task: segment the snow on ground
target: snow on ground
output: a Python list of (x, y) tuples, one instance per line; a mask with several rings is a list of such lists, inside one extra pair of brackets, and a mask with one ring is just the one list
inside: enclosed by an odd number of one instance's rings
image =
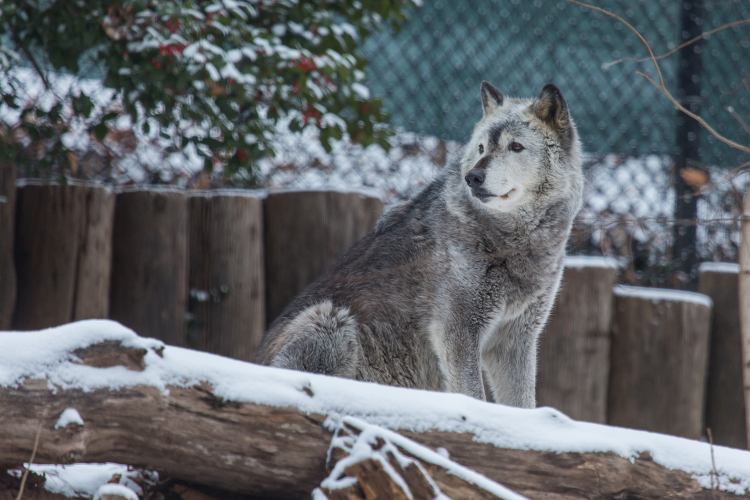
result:
[[(134, 479), (143, 473), (139, 471), (131, 470), (125, 465), (109, 463), (103, 464), (86, 464), (54, 465), (34, 464), (29, 468), (34, 473), (45, 476), (45, 489), (51, 492), (64, 495), (68, 497), (81, 497), (92, 498), (105, 493), (101, 487), (116, 487), (127, 498), (138, 500), (138, 495), (143, 494), (143, 490)], [(11, 473), (17, 477), (21, 477), (23, 471), (14, 469)], [(108, 482), (119, 475), (118, 484), (112, 484)], [(152, 473), (154, 477), (149, 479), (154, 482), (157, 477), (155, 473)], [(29, 464), (24, 464), (27, 468)]]
[[(203, 382), (212, 384), (215, 395), (228, 400), (283, 407), (294, 406), (306, 412), (328, 415), (331, 426), (347, 415), (394, 431), (405, 430), (420, 432), (431, 430), (472, 433), (477, 441), (505, 448), (561, 452), (612, 452), (632, 460), (644, 452), (650, 453), (654, 461), (670, 469), (679, 469), (693, 474), (704, 485), (709, 485), (712, 470), (711, 449), (706, 443), (647, 432), (574, 421), (553, 408), (521, 409), (482, 402), (463, 395), (432, 392), (384, 386), (312, 374), (259, 366), (209, 354), (166, 345), (162, 358), (152, 350), (164, 347), (158, 340), (140, 338), (132, 331), (115, 322), (103, 320), (88, 320), (36, 332), (0, 332), (0, 386), (16, 386), (26, 378), (46, 379), (50, 390), (76, 388), (86, 391), (101, 388), (114, 389), (144, 384), (168, 391), (169, 386), (190, 386)], [(73, 350), (108, 340), (120, 340), (124, 345), (149, 349), (145, 359), (146, 369), (141, 372), (130, 371), (122, 367), (96, 368), (74, 363)], [(713, 446), (722, 489), (741, 493), (750, 489), (750, 452)]]

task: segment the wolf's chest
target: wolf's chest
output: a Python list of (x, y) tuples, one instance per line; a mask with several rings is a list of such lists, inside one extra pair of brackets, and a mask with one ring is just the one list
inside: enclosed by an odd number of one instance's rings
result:
[(525, 260), (510, 259), (483, 259), (474, 263), (468, 273), (472, 277), (468, 280), (472, 289), (473, 306), (477, 311), (488, 317), (500, 314), (509, 319), (520, 314), (532, 303), (536, 301), (553, 285), (554, 269), (540, 263), (536, 265)]

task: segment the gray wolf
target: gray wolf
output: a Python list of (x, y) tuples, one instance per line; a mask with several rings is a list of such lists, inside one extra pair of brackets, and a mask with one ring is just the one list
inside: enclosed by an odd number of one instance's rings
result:
[(561, 279), (565, 245), (582, 197), (581, 146), (565, 100), (557, 87), (547, 84), (536, 99), (509, 99), (487, 81), (481, 84), (482, 115), (459, 161), (445, 167), (444, 171), (417, 196), (383, 214), (373, 231), (351, 247), (322, 276), (304, 290), (269, 327), (258, 349), (256, 363), (405, 387), (463, 393), (485, 401), (485, 382), (495, 402), (521, 407), (535, 407), (536, 344), (555, 297)]

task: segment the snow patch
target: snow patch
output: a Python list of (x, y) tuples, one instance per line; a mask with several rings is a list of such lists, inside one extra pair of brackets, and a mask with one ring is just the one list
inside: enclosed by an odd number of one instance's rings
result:
[(268, 195), (268, 191), (261, 189), (248, 189), (226, 188), (221, 189), (201, 190), (190, 190), (185, 193), (190, 197), (202, 197), (206, 198), (221, 197), (239, 197), (259, 199), (265, 199)]
[(63, 412), (56, 423), (54, 427), (55, 429), (67, 427), (70, 424), (76, 424), (80, 426), (84, 426), (84, 422), (78, 411), (74, 408), (66, 408)]
[(727, 262), (704, 262), (699, 265), (699, 272), (709, 272), (720, 273), (735, 274), (739, 274), (740, 270), (739, 264)]
[(99, 500), (106, 495), (110, 495), (122, 497), (128, 500), (140, 500), (137, 494), (129, 488), (123, 485), (117, 484), (105, 484), (98, 488), (93, 500)]
[[(120, 476), (120, 484), (127, 488), (134, 494), (143, 494), (142, 488), (132, 479), (143, 474), (139, 471), (131, 470), (125, 465), (109, 463), (99, 464), (89, 464), (81, 463), (69, 465), (42, 465), (36, 464), (26, 465), (32, 472), (45, 476), (45, 489), (50, 492), (70, 497), (82, 497), (91, 498), (95, 496), (100, 487), (107, 484), (116, 475)], [(154, 473), (149, 473), (148, 481), (153, 482), (158, 482), (158, 476)], [(20, 469), (8, 471), (15, 476), (20, 477), (22, 473)]]
[(364, 100), (368, 100), (370, 96), (369, 90), (366, 86), (359, 83), (352, 83), (351, 88), (360, 98)]
[(706, 295), (695, 292), (669, 289), (629, 286), (627, 285), (617, 285), (613, 288), (615, 296), (634, 297), (655, 301), (666, 301), (689, 302), (704, 305), (709, 308), (713, 307), (712, 299)]
[(620, 266), (616, 259), (608, 257), (575, 255), (577, 256), (565, 256), (565, 267), (578, 269), (595, 267), (596, 268), (606, 268), (619, 269)]

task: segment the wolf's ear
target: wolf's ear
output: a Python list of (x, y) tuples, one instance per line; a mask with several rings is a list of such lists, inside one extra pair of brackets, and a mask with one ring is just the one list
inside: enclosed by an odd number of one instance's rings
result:
[(484, 117), (490, 114), (495, 110), (503, 105), (504, 97), (502, 93), (495, 87), (487, 81), (483, 81), (481, 85), (481, 95)]
[(534, 102), (532, 106), (533, 111), (540, 120), (548, 125), (561, 135), (565, 137), (571, 125), (569, 113), (567, 104), (560, 90), (554, 84), (546, 84), (538, 97)]

